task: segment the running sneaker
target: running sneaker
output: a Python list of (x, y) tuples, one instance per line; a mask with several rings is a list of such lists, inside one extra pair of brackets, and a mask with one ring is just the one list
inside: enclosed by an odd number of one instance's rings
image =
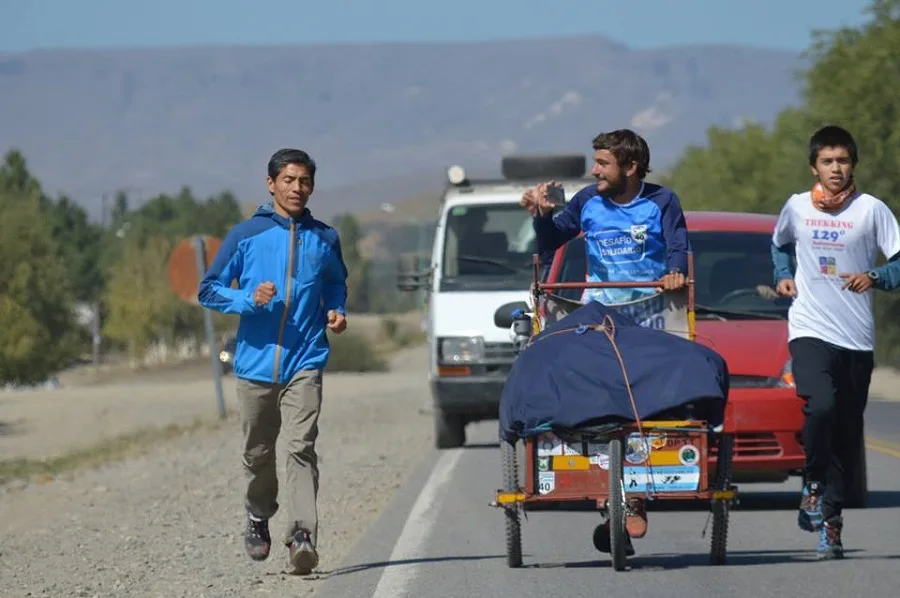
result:
[(817, 548), (817, 558), (821, 560), (832, 559), (841, 559), (844, 555), (844, 550), (841, 537), (843, 522), (841, 516), (836, 516), (823, 523), (819, 531), (819, 542)]
[(295, 535), (289, 547), (290, 562), (293, 569), (293, 574), (302, 575), (309, 575), (318, 564), (319, 558), (311, 540), (311, 536), (309, 530), (300, 530)]
[(824, 493), (824, 489), (820, 483), (812, 482), (804, 487), (802, 493), (798, 514), (798, 526), (805, 531), (812, 532), (818, 531), (821, 528), (823, 520), (822, 507), (822, 501)]
[(268, 557), (271, 546), (271, 539), (268, 527), (268, 521), (265, 519), (255, 519), (249, 516), (245, 536), (245, 549), (250, 558), (256, 561), (263, 561)]

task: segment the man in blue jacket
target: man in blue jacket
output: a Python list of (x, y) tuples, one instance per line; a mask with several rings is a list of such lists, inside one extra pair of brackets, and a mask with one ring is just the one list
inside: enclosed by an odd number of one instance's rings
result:
[(259, 207), (252, 217), (234, 227), (227, 236), (199, 287), (199, 302), (206, 308), (240, 316), (234, 362), (243, 433), (243, 467), (247, 482), (244, 501), (248, 517), (244, 546), (252, 560), (266, 560), (272, 544), (267, 521), (279, 510), (275, 447), (280, 432), (284, 434), (287, 452), (286, 481), (288, 528), (284, 539), (294, 573), (307, 575), (319, 564), (316, 547), (317, 527), (318, 460), (315, 448), (322, 395), (322, 374), (330, 354), (326, 328), (337, 334), (345, 330), (346, 272), (337, 231), (312, 217), (306, 206), (314, 187), (316, 164), (305, 151), (282, 148), (270, 158), (266, 182), (274, 202)]
[[(540, 184), (525, 193), (520, 203), (533, 215), (538, 251), (542, 263), (549, 264), (556, 249), (583, 232), (588, 260), (588, 282), (640, 282), (662, 280), (666, 291), (680, 290), (685, 287), (689, 246), (688, 232), (679, 198), (672, 190), (643, 181), (651, 170), (649, 146), (643, 138), (631, 130), (623, 129), (599, 134), (593, 141), (594, 161), (591, 172), (598, 182), (580, 189), (555, 216), (554, 208), (559, 206), (550, 200), (551, 188), (556, 186), (555, 181)], [(621, 310), (646, 326), (663, 328), (662, 301), (645, 301), (658, 293), (655, 288), (607, 288), (586, 290), (582, 300), (594, 299), (606, 305), (631, 305)]]

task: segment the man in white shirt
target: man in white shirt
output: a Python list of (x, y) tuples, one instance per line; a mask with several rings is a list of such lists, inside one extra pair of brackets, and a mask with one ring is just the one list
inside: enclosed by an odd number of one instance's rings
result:
[[(900, 285), (900, 228), (892, 211), (880, 199), (856, 189), (853, 172), (858, 160), (857, 145), (849, 132), (837, 126), (827, 126), (814, 133), (809, 142), (809, 163), (816, 181), (810, 191), (792, 195), (783, 207), (771, 241), (777, 294), (794, 298), (789, 313), (789, 346), (798, 395), (805, 400), (803, 437), (806, 454), (806, 476), (797, 523), (804, 531), (819, 532), (818, 558), (843, 558), (841, 534), (843, 526), (842, 509), (846, 484), (858, 462), (862, 444), (863, 418), (873, 366), (874, 336), (873, 296), (875, 288), (891, 291)], [(890, 261), (875, 269), (878, 251)], [(796, 276), (791, 272), (791, 255), (796, 257)]]

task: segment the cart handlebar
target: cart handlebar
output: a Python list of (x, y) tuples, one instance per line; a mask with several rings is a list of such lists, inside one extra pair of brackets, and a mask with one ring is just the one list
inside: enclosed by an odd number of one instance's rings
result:
[[(540, 290), (581, 289), (606, 288), (662, 288), (666, 284), (660, 280), (658, 281), (634, 281), (612, 282), (574, 282), (548, 283), (538, 282), (537, 285)], [(685, 281), (689, 284), (692, 281)]]

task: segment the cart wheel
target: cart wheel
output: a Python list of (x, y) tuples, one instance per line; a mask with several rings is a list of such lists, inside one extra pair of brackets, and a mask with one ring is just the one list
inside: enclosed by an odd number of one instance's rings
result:
[(625, 523), (625, 503), (623, 491), (623, 457), (622, 440), (618, 438), (611, 440), (609, 444), (609, 470), (608, 507), (610, 538), (610, 554), (613, 568), (617, 571), (622, 571), (626, 568), (627, 562), (626, 547), (627, 543)]
[[(712, 526), (710, 559), (712, 565), (724, 565), (727, 558), (727, 544), (731, 499), (713, 499), (712, 508), (712, 515), (713, 519)], [(732, 476), (733, 444), (733, 435), (721, 435), (719, 441), (719, 445), (717, 461), (717, 471), (714, 486), (714, 490), (729, 490)]]
[[(509, 505), (504, 508), (507, 562), (510, 568), (516, 568), (522, 566), (521, 527), (518, 509), (518, 505)], [(501, 440), (501, 450), (503, 469), (503, 489), (507, 492), (518, 492), (520, 489), (516, 449), (516, 445)]]

